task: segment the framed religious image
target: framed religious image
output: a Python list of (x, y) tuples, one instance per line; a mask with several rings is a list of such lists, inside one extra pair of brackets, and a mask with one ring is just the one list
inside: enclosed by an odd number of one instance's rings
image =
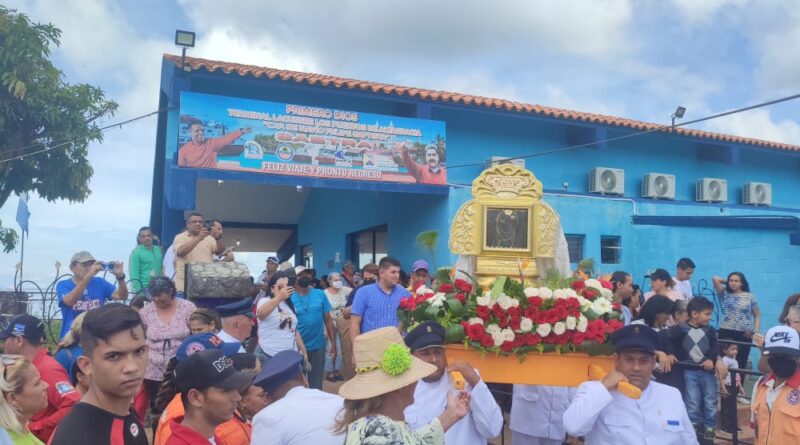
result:
[(484, 250), (495, 250), (530, 251), (530, 208), (496, 207), (485, 207), (484, 246)]

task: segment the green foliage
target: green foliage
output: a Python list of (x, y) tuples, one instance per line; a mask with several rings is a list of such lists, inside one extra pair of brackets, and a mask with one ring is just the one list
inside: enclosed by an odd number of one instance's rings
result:
[[(49, 201), (64, 199), (74, 202), (83, 202), (90, 195), (89, 181), (94, 171), (87, 160), (88, 144), (93, 141), (102, 141), (102, 133), (96, 121), (113, 113), (117, 107), (116, 103), (107, 99), (99, 88), (86, 84), (68, 84), (60, 71), (50, 62), (51, 46), (58, 46), (61, 32), (51, 24), (35, 24), (25, 15), (0, 5), (0, 133), (0, 208), (12, 194), (33, 191)], [(14, 248), (17, 238), (14, 230), (0, 226), (0, 241), (7, 252)], [(30, 155), (21, 159), (9, 160), (22, 155)]]
[(430, 230), (421, 232), (417, 235), (416, 240), (417, 245), (430, 253), (432, 262), (432, 267), (435, 271), (436, 269), (435, 252), (438, 241), (439, 234), (437, 230)]
[(571, 286), (573, 279), (572, 277), (563, 277), (558, 271), (554, 269), (549, 269), (545, 275), (544, 279), (543, 286), (552, 289), (561, 289), (568, 288)]
[(593, 275), (595, 266), (595, 260), (592, 258), (584, 258), (578, 263), (577, 270), (580, 270), (590, 277)]
[(437, 270), (436, 269), (435, 277), (439, 283), (439, 284), (446, 283), (451, 283), (452, 281), (450, 277), (450, 269), (448, 268), (441, 268)]

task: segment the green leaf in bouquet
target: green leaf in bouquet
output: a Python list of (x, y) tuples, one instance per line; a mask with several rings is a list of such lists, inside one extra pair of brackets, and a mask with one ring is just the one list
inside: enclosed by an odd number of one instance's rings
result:
[(503, 292), (505, 284), (508, 277), (502, 276), (496, 278), (491, 290), (491, 295), (493, 299), (495, 299), (500, 296)]
[(425, 315), (427, 309), (428, 309), (429, 305), (425, 304), (419, 304), (415, 309), (412, 314), (413, 318), (417, 321), (422, 321), (426, 320)]
[(446, 283), (452, 283), (452, 278), (451, 280), (450, 273), (451, 269), (447, 268), (438, 268), (440, 269), (436, 270), (435, 275), (436, 280), (438, 280), (439, 284)]
[(606, 356), (615, 354), (615, 350), (613, 344), (609, 342), (601, 344), (594, 341), (589, 341), (583, 343), (575, 349), (579, 350), (578, 351), (586, 353), (591, 356), (605, 355)]
[(449, 309), (450, 314), (452, 318), (459, 319), (463, 318), (465, 311), (464, 306), (455, 298), (446, 300), (446, 304)]
[(423, 320), (427, 320), (438, 321), (440, 317), (440, 313), (442, 312), (442, 308), (438, 308), (431, 305), (426, 308), (424, 312), (424, 316)]
[(586, 310), (583, 314), (589, 321), (593, 321), (599, 319), (601, 315), (596, 312), (592, 309), (591, 308)]
[(465, 337), (464, 327), (460, 324), (453, 324), (445, 328), (445, 342), (449, 344), (450, 343), (458, 343), (463, 341)]

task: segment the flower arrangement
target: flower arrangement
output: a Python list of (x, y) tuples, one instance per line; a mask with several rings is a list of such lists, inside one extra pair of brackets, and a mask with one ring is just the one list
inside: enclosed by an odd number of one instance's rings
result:
[(446, 328), (448, 343), (462, 343), (483, 352), (523, 357), (532, 352), (586, 352), (590, 354), (608, 354), (614, 351), (608, 341), (609, 335), (623, 326), (618, 305), (612, 303), (612, 285), (607, 281), (590, 278), (584, 279), (578, 277), (565, 280), (547, 280), (547, 285), (542, 287), (524, 286), (521, 281), (499, 276), (489, 290), (481, 291), (475, 283), (459, 279), (452, 282), (442, 281), (436, 289), (418, 288), (412, 296), (401, 301), (400, 312), (405, 325), (411, 329), (424, 320), (437, 320)]

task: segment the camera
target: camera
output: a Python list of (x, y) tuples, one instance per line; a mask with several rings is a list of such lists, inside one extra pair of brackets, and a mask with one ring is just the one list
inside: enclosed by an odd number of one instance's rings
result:
[(213, 226), (213, 221), (209, 219), (204, 221), (204, 226), (208, 231), (212, 231), (211, 230)]
[(116, 263), (112, 261), (113, 262), (101, 262), (102, 268), (102, 270), (111, 272), (112, 271), (113, 271), (116, 266)]

